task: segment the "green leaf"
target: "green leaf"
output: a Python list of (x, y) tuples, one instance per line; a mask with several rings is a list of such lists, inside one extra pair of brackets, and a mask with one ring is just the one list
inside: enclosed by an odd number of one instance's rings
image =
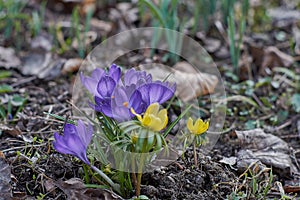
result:
[(167, 26), (167, 24), (166, 24), (162, 13), (158, 7), (151, 1), (145, 0), (140, 0), (139, 2), (142, 4), (146, 5), (150, 10), (150, 11), (159, 21), (162, 26), (166, 28)]
[(168, 128), (167, 128), (163, 134), (163, 135), (165, 138), (168, 134), (179, 121), (180, 120), (185, 116), (190, 109), (191, 109), (192, 105), (190, 105), (175, 119), (177, 120), (174, 120)]
[(6, 70), (0, 70), (0, 80), (11, 76), (12, 74), (10, 71)]
[(0, 84), (0, 94), (2, 93), (6, 93), (14, 91), (13, 90), (12, 86), (6, 84), (2, 84), (1, 86)]
[(6, 118), (6, 114), (5, 109), (3, 106), (0, 106), (0, 114), (1, 118), (5, 119)]
[(292, 104), (294, 109), (296, 112), (300, 112), (300, 94), (298, 93), (297, 93), (293, 95), (291, 99), (291, 104)]
[(245, 128), (246, 130), (250, 130), (255, 129), (257, 124), (255, 120), (248, 120), (245, 124)]
[(151, 131), (149, 131), (147, 137), (147, 142), (146, 151), (149, 152), (153, 147), (154, 143), (154, 139), (155, 133), (154, 133)]
[(19, 95), (15, 95), (12, 97), (12, 101), (11, 102), (13, 106), (19, 106), (23, 105), (26, 100), (26, 99), (22, 97)]
[(156, 136), (156, 140), (155, 151), (160, 150), (162, 147), (162, 140), (161, 135), (157, 134), (154, 136)]

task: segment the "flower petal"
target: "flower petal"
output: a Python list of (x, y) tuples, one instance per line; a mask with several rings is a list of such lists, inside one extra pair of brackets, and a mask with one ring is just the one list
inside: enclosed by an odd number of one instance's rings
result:
[(156, 116), (158, 114), (159, 108), (159, 104), (158, 103), (154, 103), (150, 105), (147, 109), (145, 113), (146, 114), (152, 115), (151, 114)]
[(142, 96), (140, 92), (141, 91), (136, 90), (131, 96), (129, 100), (129, 108), (133, 108), (135, 111), (135, 112), (140, 114), (145, 111), (146, 107), (146, 105), (144, 101), (142, 100)]
[(174, 91), (174, 86), (170, 87), (169, 88), (167, 84), (163, 84), (160, 82), (156, 82), (152, 83), (148, 83), (141, 86), (138, 89), (142, 95), (143, 100), (149, 105), (153, 103), (157, 102), (160, 104), (161, 104), (170, 99), (174, 94), (175, 90)]
[(165, 109), (161, 109), (163, 110), (159, 111), (158, 115), (157, 115), (160, 120), (161, 120), (162, 128), (160, 129), (164, 129), (168, 123), (168, 119), (167, 110)]
[(81, 120), (78, 120), (77, 131), (78, 135), (86, 148), (89, 144), (92, 138), (92, 137), (93, 130), (91, 125), (90, 123), (87, 130), (84, 124)]
[(100, 94), (102, 98), (111, 98), (113, 91), (116, 85), (116, 83), (111, 77), (107, 76), (103, 76), (100, 80), (97, 86), (97, 90), (99, 94)]
[(119, 80), (121, 76), (121, 70), (116, 64), (112, 64), (110, 67), (108, 75), (110, 77), (117, 83)]
[(187, 127), (190, 132), (194, 132), (193, 129), (194, 131), (193, 121), (194, 120), (190, 117), (189, 116), (187, 123)]

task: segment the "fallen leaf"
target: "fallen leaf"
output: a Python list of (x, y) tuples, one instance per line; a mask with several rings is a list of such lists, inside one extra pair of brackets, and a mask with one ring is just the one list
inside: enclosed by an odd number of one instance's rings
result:
[(250, 48), (251, 54), (255, 63), (259, 70), (257, 71), (261, 74), (265, 74), (267, 68), (271, 69), (275, 67), (287, 67), (291, 66), (294, 62), (294, 58), (291, 56), (279, 50), (277, 47), (271, 46), (264, 49), (253, 45)]
[(125, 30), (131, 28), (133, 28), (133, 22), (137, 21), (139, 19), (138, 14), (138, 8), (134, 7), (132, 7), (132, 4), (127, 2), (121, 2), (123, 3), (118, 3), (115, 8), (110, 9), (109, 17), (111, 21), (115, 22), (116, 25), (117, 23), (120, 30)]
[(290, 150), (288, 144), (284, 141), (278, 137), (271, 134), (267, 134), (261, 129), (255, 129), (247, 131), (235, 131), (239, 140), (241, 144), (241, 149), (238, 153), (237, 157), (239, 158), (237, 163), (238, 169), (242, 171), (248, 166), (255, 161), (259, 161), (268, 166), (271, 166), (275, 169), (280, 171), (282, 176), (290, 177), (293, 173), (297, 172), (297, 169), (292, 162), (290, 156)]
[(9, 165), (10, 164), (7, 164), (3, 158), (0, 158), (0, 191), (1, 197), (0, 195), (0, 200), (5, 200), (10, 199), (12, 198), (11, 191), (11, 183), (10, 185), (11, 177), (10, 179), (11, 173), (11, 169)]
[(80, 7), (80, 12), (82, 15), (86, 15), (91, 12), (94, 12), (96, 8), (96, 0), (82, 0), (80, 3), (79, 9)]
[(90, 31), (86, 32), (82, 32), (79, 37), (80, 39), (80, 44), (78, 43), (78, 39), (74, 39), (71, 45), (74, 49), (76, 49), (89, 46), (89, 45), (97, 39), (97, 33), (93, 31)]
[(198, 72), (193, 66), (186, 62), (179, 62), (172, 68), (162, 65), (157, 64), (145, 65), (140, 65), (139, 68), (151, 74), (154, 80), (163, 80), (168, 79), (166, 80), (172, 83), (176, 83), (176, 91), (175, 95), (179, 97), (183, 101), (187, 102), (199, 96), (208, 94), (213, 93), (216, 86), (218, 82), (218, 78), (215, 76), (210, 74)]
[(78, 58), (71, 58), (73, 59), (68, 59), (64, 64), (62, 68), (62, 74), (66, 74), (70, 72), (73, 73), (73, 72), (77, 72), (79, 69), (83, 61), (82, 59)]
[(218, 39), (210, 38), (206, 38), (203, 40), (204, 44), (204, 48), (210, 53), (214, 53), (219, 50), (220, 50), (221, 45), (221, 41)]
[(22, 62), (23, 60), (22, 65), (19, 69), (23, 75), (34, 75), (41, 79), (51, 80), (59, 75), (60, 75), (62, 67), (66, 60), (62, 58), (55, 58), (50, 52), (46, 53), (42, 53), (32, 52), (23, 57)]
[(99, 31), (101, 35), (106, 35), (111, 32), (112, 28), (112, 23), (97, 19), (98, 18), (92, 18), (90, 22), (91, 29), (93, 30), (93, 28), (97, 30), (98, 33)]
[(271, 46), (271, 47), (266, 48), (264, 51), (264, 56), (261, 68), (261, 70), (266, 69), (264, 68), (269, 67), (270, 69), (276, 66), (281, 66), (288, 67), (294, 63), (294, 58), (291, 56), (282, 52), (276, 47)]
[(41, 71), (45, 70), (51, 61), (52, 60), (52, 56), (51, 53), (31, 53), (22, 58), (22, 67), (20, 67), (20, 70), (23, 75), (38, 75)]
[(230, 165), (231, 168), (233, 168), (233, 164), (234, 166), (237, 162), (237, 157), (224, 157), (218, 162), (225, 164)]
[(8, 134), (14, 137), (19, 137), (17, 136), (21, 135), (21, 131), (17, 128), (7, 125), (3, 124), (0, 124), (0, 130), (4, 133)]
[(49, 35), (51, 34), (44, 33), (42, 34), (41, 34), (37, 36), (31, 40), (31, 44), (30, 44), (32, 49), (41, 49), (47, 52), (49, 52), (52, 48), (53, 40), (53, 36)]
[(77, 200), (85, 199), (102, 200), (112, 200), (119, 199), (117, 200), (123, 199), (118, 195), (110, 191), (103, 189), (97, 188), (99, 189), (90, 188), (86, 188), (84, 184), (81, 179), (77, 178), (72, 178), (66, 181), (59, 181), (55, 182), (55, 185), (61, 189), (68, 197), (68, 199)]
[(274, 25), (272, 26), (283, 28), (283, 27), (287, 27), (298, 21), (300, 18), (300, 11), (298, 10), (288, 8), (278, 7), (279, 8), (275, 8), (269, 9), (268, 10), (267, 9), (268, 15), (272, 20)]
[(14, 68), (18, 67), (21, 63), (20, 59), (15, 55), (15, 53), (14, 49), (10, 48), (5, 48), (1, 46), (0, 47), (0, 67), (5, 67), (7, 69)]
[(49, 192), (53, 191), (56, 187), (53, 180), (51, 179), (46, 179), (48, 180), (44, 181), (44, 185), (47, 192)]

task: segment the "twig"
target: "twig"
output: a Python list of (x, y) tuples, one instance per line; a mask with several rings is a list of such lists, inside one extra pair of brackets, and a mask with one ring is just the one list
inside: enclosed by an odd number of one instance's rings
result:
[[(23, 146), (15, 147), (7, 149), (1, 150), (3, 153), (6, 152), (15, 150), (20, 149), (26, 148), (29, 146), (27, 145), (28, 146)], [(47, 145), (47, 143), (41, 143), (43, 144), (35, 145), (30, 145), (30, 147), (39, 147)]]

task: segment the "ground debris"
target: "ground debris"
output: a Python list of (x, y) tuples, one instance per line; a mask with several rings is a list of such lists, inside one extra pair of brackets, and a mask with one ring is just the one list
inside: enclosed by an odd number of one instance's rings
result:
[(272, 166), (276, 170), (280, 170), (280, 175), (284, 177), (291, 177), (293, 173), (298, 171), (296, 166), (292, 162), (290, 155), (290, 150), (288, 144), (284, 141), (278, 137), (271, 134), (267, 134), (261, 129), (254, 129), (247, 131), (235, 131), (239, 140), (241, 144), (241, 149), (237, 155), (238, 159), (237, 166), (239, 171), (243, 171), (252, 163), (256, 161), (260, 161), (262, 163), (268, 166)]
[(68, 196), (68, 199), (77, 200), (85, 199), (102, 200), (107, 200), (122, 199), (122, 198), (110, 191), (103, 189), (97, 188), (99, 189), (89, 188), (85, 187), (85, 186), (81, 179), (76, 178), (72, 178), (66, 181), (58, 181), (54, 184), (58, 187)]
[(10, 179), (11, 173), (11, 169), (9, 164), (7, 164), (3, 158), (0, 158), (0, 195), (1, 193), (0, 200), (12, 199), (11, 198), (11, 184), (10, 186), (11, 177)]

